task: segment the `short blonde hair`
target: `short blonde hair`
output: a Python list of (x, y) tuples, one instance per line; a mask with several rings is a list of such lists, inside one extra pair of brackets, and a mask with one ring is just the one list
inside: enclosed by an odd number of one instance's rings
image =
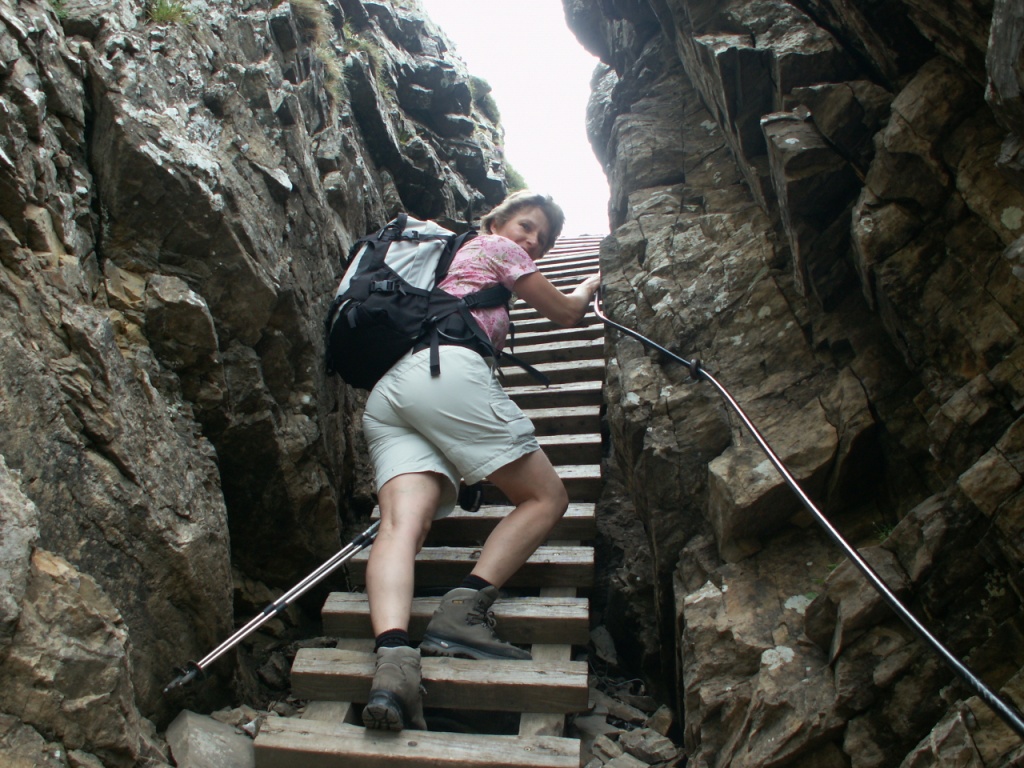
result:
[(526, 190), (521, 190), (510, 195), (481, 219), (481, 228), (484, 233), (491, 233), (494, 227), (500, 227), (507, 223), (515, 213), (525, 208), (534, 207), (539, 208), (548, 220), (550, 230), (549, 235), (549, 242), (543, 244), (543, 253), (548, 253), (561, 233), (564, 223), (565, 216), (562, 210), (554, 201), (551, 196)]

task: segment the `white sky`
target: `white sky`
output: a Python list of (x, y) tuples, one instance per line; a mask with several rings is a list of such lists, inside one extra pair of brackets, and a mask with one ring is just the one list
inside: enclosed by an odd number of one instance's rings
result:
[(505, 131), (506, 160), (520, 173), (531, 189), (552, 195), (567, 214), (563, 235), (604, 234), (608, 232), (607, 206), (609, 195), (607, 182), (587, 138), (585, 124), (590, 78), (598, 60), (585, 51), (567, 27), (561, 0), (425, 0), (419, 0), (432, 20), (444, 30), (472, 74), (483, 78), (491, 85)]

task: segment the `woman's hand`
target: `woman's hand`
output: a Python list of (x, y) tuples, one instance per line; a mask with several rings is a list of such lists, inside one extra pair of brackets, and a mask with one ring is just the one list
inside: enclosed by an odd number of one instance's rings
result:
[(546, 317), (561, 326), (568, 327), (577, 324), (586, 313), (592, 298), (600, 284), (600, 274), (589, 276), (579, 283), (570, 295), (564, 294), (555, 287), (539, 272), (534, 272), (517, 279), (515, 286), (516, 294)]
[(588, 305), (590, 300), (597, 291), (600, 286), (601, 277), (600, 273), (586, 277), (577, 287), (575, 291), (584, 291), (588, 293)]

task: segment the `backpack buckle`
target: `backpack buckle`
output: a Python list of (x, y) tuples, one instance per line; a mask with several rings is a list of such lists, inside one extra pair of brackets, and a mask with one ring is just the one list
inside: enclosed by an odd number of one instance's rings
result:
[(369, 286), (370, 292), (380, 292), (389, 293), (394, 292), (400, 288), (399, 282), (395, 280), (381, 280), (377, 281), (372, 281)]

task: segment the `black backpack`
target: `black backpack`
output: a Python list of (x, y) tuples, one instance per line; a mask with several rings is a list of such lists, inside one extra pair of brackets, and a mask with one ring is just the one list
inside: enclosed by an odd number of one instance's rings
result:
[[(327, 373), (337, 373), (353, 387), (369, 390), (409, 349), (429, 347), (431, 376), (440, 376), (439, 345), (454, 344), (470, 347), (484, 356), (497, 356), (492, 343), (469, 312), (472, 307), (492, 307), (507, 304), (512, 293), (501, 284), (463, 297), (455, 297), (436, 286), (445, 278), (457, 249), (477, 234), (471, 230), (459, 236), (431, 221), (423, 222), (401, 214), (378, 232), (358, 240), (349, 252), (345, 271), (325, 320), (325, 349)], [(505, 356), (543, 379), (543, 375), (505, 352)]]

